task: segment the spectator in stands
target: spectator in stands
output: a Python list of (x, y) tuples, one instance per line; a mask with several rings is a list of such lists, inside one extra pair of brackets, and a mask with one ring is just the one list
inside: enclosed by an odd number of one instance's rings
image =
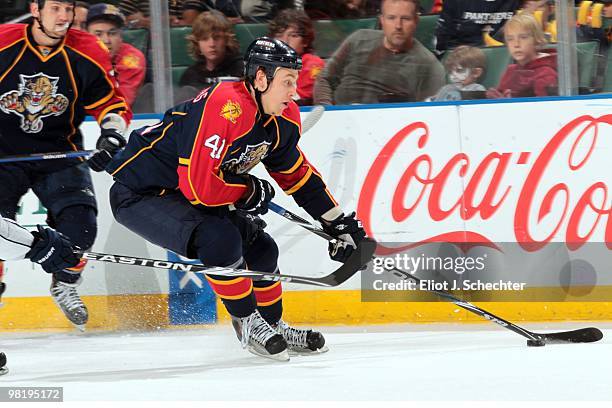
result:
[(232, 25), (224, 15), (217, 11), (203, 12), (197, 17), (193, 25), (192, 33), (188, 37), (190, 54), (197, 62), (188, 68), (180, 78), (179, 86), (191, 86), (199, 90), (219, 81), (222, 77), (232, 77), (239, 79), (244, 73), (243, 59), (239, 52), (239, 46), (234, 33)]
[(302, 68), (299, 74), (297, 85), (297, 93), (300, 99), (296, 102), (300, 105), (308, 105), (312, 104), (314, 84), (317, 77), (323, 69), (325, 64), (324, 61), (313, 53), (313, 44), (315, 36), (313, 25), (311, 20), (304, 11), (292, 9), (287, 9), (280, 12), (270, 24), (269, 29), (269, 36), (283, 41), (293, 48), (302, 58)]
[(77, 30), (86, 31), (86, 23), (88, 11), (90, 6), (87, 2), (83, 1), (76, 1), (74, 11), (75, 14), (72, 26), (72, 28)]
[[(130, 28), (150, 28), (150, 19), (149, 0), (121, 0), (119, 3), (119, 7), (122, 13), (126, 16), (127, 26)], [(183, 25), (182, 18), (183, 0), (168, 0), (168, 6), (170, 22), (170, 26), (176, 26)]]
[(119, 86), (120, 90), (130, 106), (134, 101), (137, 92), (144, 82), (146, 67), (146, 61), (143, 53), (131, 45), (123, 42), (121, 35), (122, 29), (125, 24), (125, 18), (116, 6), (104, 3), (98, 3), (90, 7), (86, 23), (88, 32), (98, 37), (106, 46), (109, 50)]
[(556, 54), (540, 52), (541, 48), (547, 43), (540, 25), (532, 14), (523, 13), (513, 17), (506, 25), (504, 29), (504, 38), (509, 52), (516, 63), (508, 66), (501, 79), (497, 89), (492, 88), (487, 91), (487, 97), (492, 98), (542, 96), (557, 94), (557, 68)]
[(282, 0), (185, 0), (183, 6), (183, 11), (182, 13), (184, 24), (190, 25), (201, 12), (208, 11), (217, 10), (221, 12), (234, 24), (246, 22), (255, 23), (261, 23), (269, 21), (277, 11), (286, 8), (292, 7), (292, 1)]
[(350, 35), (335, 52), (315, 84), (314, 104), (337, 104), (370, 103), (404, 101), (418, 101), (432, 95), (445, 84), (444, 68), (432, 53), (413, 37), (418, 23), (418, 0), (383, 0), (380, 21), (383, 30), (359, 30)]
[(486, 58), (483, 52), (479, 48), (468, 46), (459, 46), (450, 52), (444, 63), (450, 83), (441, 88), (435, 96), (430, 99), (433, 101), (442, 101), (472, 99), (480, 99), (485, 97), (486, 88), (477, 82), (484, 73), (486, 66)]
[(436, 28), (436, 52), (440, 57), (447, 50), (463, 45), (479, 46), (483, 45), (483, 32), (487, 32), (493, 37), (501, 38), (499, 32), (502, 27), (515, 13), (521, 4), (521, 0), (464, 0), (460, 1), (454, 0), (443, 1), (443, 7)]

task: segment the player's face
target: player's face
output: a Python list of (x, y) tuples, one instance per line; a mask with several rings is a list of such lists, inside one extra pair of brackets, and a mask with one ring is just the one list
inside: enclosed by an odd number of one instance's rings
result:
[(290, 25), (286, 30), (279, 34), (276, 38), (284, 42), (294, 49), (298, 55), (302, 55), (304, 52), (305, 43), (304, 45), (304, 37), (299, 33), (298, 28), (294, 25)]
[(83, 31), (87, 30), (86, 26), (86, 22), (88, 11), (89, 10), (83, 7), (76, 7), (75, 10), (75, 16), (72, 28)]
[(298, 71), (286, 68), (279, 68), (267, 91), (262, 94), (262, 104), (266, 114), (275, 115), (279, 115), (286, 109), (297, 93), (297, 87)]
[(385, 0), (382, 6), (380, 20), (384, 36), (384, 44), (386, 48), (395, 51), (402, 51), (412, 44), (418, 21), (418, 17), (416, 7), (414, 3), (406, 1), (401, 1)]
[(72, 23), (75, 15), (74, 7), (72, 3), (63, 2), (51, 0), (47, 0), (44, 4), (43, 8), (39, 9), (37, 3), (32, 3), (32, 9), (31, 9), (33, 16), (38, 18), (46, 31), (53, 36), (60, 37), (64, 36)]
[(227, 41), (225, 33), (218, 32), (216, 33), (212, 33), (209, 37), (202, 39), (198, 41), (198, 47), (201, 54), (206, 60), (206, 61), (212, 65), (219, 65), (223, 60), (225, 58)]
[(105, 44), (109, 51), (112, 56), (116, 55), (120, 48), (122, 43), (121, 30), (114, 24), (109, 22), (103, 21), (97, 21), (89, 24), (88, 29), (89, 33), (94, 35)]
[(505, 28), (504, 36), (507, 47), (513, 59), (520, 65), (524, 65), (530, 62), (536, 58), (538, 53), (536, 42), (532, 34), (527, 30), (521, 27), (514, 25), (510, 25)]

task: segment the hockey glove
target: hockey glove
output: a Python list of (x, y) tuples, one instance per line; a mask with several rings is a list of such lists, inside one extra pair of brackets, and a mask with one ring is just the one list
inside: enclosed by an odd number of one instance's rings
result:
[(102, 129), (101, 134), (96, 144), (96, 151), (88, 161), (89, 167), (94, 171), (99, 172), (103, 171), (110, 162), (116, 153), (120, 151), (126, 144), (126, 142), (122, 135), (113, 129)]
[(353, 212), (347, 216), (342, 215), (330, 222), (325, 220), (321, 220), (324, 231), (337, 239), (329, 242), (328, 249), (331, 259), (343, 263), (350, 257), (359, 242), (365, 239), (366, 235), (364, 230), (360, 221), (355, 218), (357, 213)]
[(80, 259), (74, 252), (75, 248), (68, 238), (55, 230), (37, 225), (38, 231), (31, 231), (34, 236), (34, 241), (30, 250), (26, 255), (30, 260), (40, 264), (47, 273), (55, 273), (67, 268), (74, 267), (79, 263)]
[(265, 214), (268, 210), (268, 203), (275, 197), (275, 190), (269, 182), (251, 175), (246, 175), (247, 195), (235, 203), (236, 210), (237, 209), (253, 215)]

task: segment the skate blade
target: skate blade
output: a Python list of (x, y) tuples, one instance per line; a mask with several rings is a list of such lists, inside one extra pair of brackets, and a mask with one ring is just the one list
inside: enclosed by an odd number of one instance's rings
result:
[(3, 367), (1, 368), (0, 369), (0, 376), (7, 374), (8, 374), (9, 370), (8, 367)]
[(288, 351), (286, 350), (276, 354), (271, 354), (259, 352), (258, 350), (252, 347), (248, 347), (247, 350), (251, 353), (257, 356), (266, 358), (271, 359), (275, 361), (285, 362), (290, 360), (290, 357)]
[(323, 347), (314, 351), (309, 349), (289, 349), (289, 355), (291, 356), (312, 355), (322, 354), (328, 352), (329, 348), (325, 344)]
[(85, 324), (81, 325), (78, 325), (71, 322), (75, 328), (76, 328), (82, 333), (86, 331), (86, 327)]

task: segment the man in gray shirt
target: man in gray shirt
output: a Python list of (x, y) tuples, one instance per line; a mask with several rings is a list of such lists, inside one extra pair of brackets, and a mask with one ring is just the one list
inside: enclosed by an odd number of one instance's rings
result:
[(445, 83), (445, 75), (444, 68), (434, 55), (423, 46), (414, 36), (418, 21), (418, 7), (417, 0), (383, 0), (380, 19), (382, 30), (358, 30), (347, 38), (331, 58), (315, 84), (314, 104), (343, 104), (412, 101), (420, 101), (436, 93)]

